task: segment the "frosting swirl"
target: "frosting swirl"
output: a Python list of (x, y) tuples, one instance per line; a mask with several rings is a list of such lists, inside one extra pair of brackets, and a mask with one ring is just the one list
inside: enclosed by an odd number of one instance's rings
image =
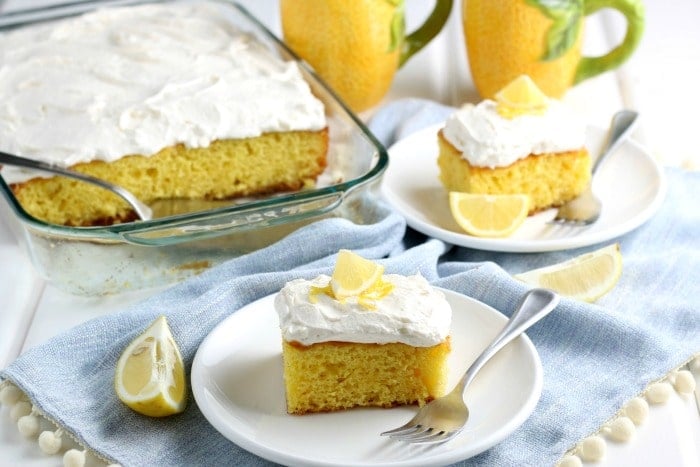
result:
[(467, 104), (449, 117), (443, 130), (443, 137), (456, 148), (471, 165), (490, 168), (505, 167), (532, 154), (554, 153), (581, 149), (585, 143), (585, 125), (558, 101), (549, 99), (546, 112), (538, 115), (521, 115), (511, 119), (501, 116), (497, 111), (497, 104), (492, 100), (484, 100), (477, 105)]
[(373, 303), (371, 310), (360, 304), (356, 298), (349, 298), (341, 302), (325, 294), (316, 294), (311, 300), (312, 288), (325, 288), (332, 279), (326, 275), (321, 275), (311, 281), (299, 279), (288, 282), (275, 298), (275, 307), (279, 317), (283, 340), (309, 345), (320, 342), (335, 341), (361, 343), (391, 343), (398, 342), (420, 347), (435, 346), (447, 337), (450, 331), (452, 311), (449, 304), (442, 293), (434, 288), (420, 275), (406, 276), (387, 274), (382, 279), (392, 284), (393, 288), (389, 294)]
[[(186, 4), (158, 4), (102, 9), (74, 18), (23, 28), (0, 35), (0, 149), (65, 167), (94, 160), (112, 161), (129, 154), (151, 155), (165, 147), (180, 143), (190, 147), (206, 147), (212, 140), (258, 136), (263, 133), (298, 130), (319, 130), (326, 126), (323, 104), (312, 95), (296, 64), (279, 59), (251, 35), (242, 32), (223, 16), (220, 7), (210, 1)], [(2, 175), (18, 170), (6, 167)]]

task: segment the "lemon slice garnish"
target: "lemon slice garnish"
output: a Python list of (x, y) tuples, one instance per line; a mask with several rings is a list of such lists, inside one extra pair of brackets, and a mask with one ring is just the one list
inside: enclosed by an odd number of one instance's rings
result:
[(593, 302), (611, 290), (619, 280), (622, 272), (622, 257), (619, 244), (615, 243), (608, 246), (547, 267), (540, 268), (515, 275), (515, 277), (533, 286), (548, 288), (566, 296), (588, 302)]
[(523, 194), (492, 195), (486, 194), (477, 194), (457, 192), (450, 192), (449, 197), (450, 210), (455, 220), (464, 231), (471, 235), (482, 237), (505, 237), (514, 232), (523, 222), (528, 214), (530, 202), (528, 196)]
[(179, 348), (175, 342), (165, 316), (160, 316), (140, 335), (133, 340), (122, 353), (118, 361), (115, 374), (115, 391), (120, 400), (137, 412), (154, 417), (161, 417), (181, 412), (185, 409), (187, 394), (184, 367)]
[(384, 271), (384, 267), (370, 260), (364, 258), (348, 250), (343, 249), (339, 251), (337, 261), (330, 282), (333, 293), (337, 300), (341, 300), (353, 296), (358, 296), (371, 287), (380, 279)]
[(499, 114), (505, 118), (512, 118), (522, 115), (541, 115), (546, 111), (548, 104), (548, 98), (537, 86), (531, 78), (527, 75), (521, 75), (512, 81), (497, 93), (495, 94), (494, 99), (497, 105), (496, 109)]

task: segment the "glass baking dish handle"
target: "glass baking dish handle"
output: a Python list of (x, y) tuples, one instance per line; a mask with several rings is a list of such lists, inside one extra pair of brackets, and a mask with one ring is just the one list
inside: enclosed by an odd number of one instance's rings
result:
[(253, 207), (246, 209), (215, 213), (204, 218), (199, 217), (195, 220), (184, 219), (179, 223), (167, 222), (162, 225), (157, 225), (123, 232), (119, 235), (126, 241), (133, 244), (153, 246), (167, 245), (208, 238), (295, 222), (326, 213), (333, 210), (341, 204), (345, 193), (341, 191), (310, 196), (302, 201), (298, 199), (285, 203)]

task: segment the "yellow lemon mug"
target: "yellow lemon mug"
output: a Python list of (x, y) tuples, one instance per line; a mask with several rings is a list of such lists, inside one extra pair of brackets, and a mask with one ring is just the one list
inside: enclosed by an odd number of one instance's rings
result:
[(298, 55), (312, 66), (315, 70), (354, 111), (362, 111), (378, 103), (388, 91), (397, 70), (414, 54), (427, 44), (439, 33), (449, 16), (453, 0), (436, 0), (433, 11), (422, 25), (411, 34), (405, 35), (404, 0), (280, 0), (280, 8), (283, 34), (286, 44)]
[[(617, 67), (630, 57), (640, 41), (644, 27), (644, 10), (641, 0), (463, 0), (462, 18), (468, 59), (472, 78), (479, 94), (484, 98), (491, 98), (497, 91), (520, 75), (528, 74), (546, 94), (552, 97), (560, 97), (572, 86), (586, 79)], [(581, 57), (583, 22), (586, 16), (602, 8), (613, 8), (622, 13), (628, 24), (623, 42), (604, 55), (599, 57)]]

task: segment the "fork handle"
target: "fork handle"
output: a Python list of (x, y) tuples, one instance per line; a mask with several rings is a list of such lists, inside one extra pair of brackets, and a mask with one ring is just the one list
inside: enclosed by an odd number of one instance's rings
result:
[(470, 366), (457, 385), (454, 390), (463, 394), (466, 388), (472, 381), (484, 364), (506, 345), (553, 310), (559, 302), (559, 295), (547, 289), (536, 288), (531, 290), (524, 295), (518, 306), (505, 326), (489, 345)]
[(58, 166), (31, 159), (24, 158), (0, 151), (0, 165), (5, 164), (32, 169), (41, 170), (58, 174), (84, 181), (97, 184), (106, 188), (111, 188), (111, 186), (106, 185), (104, 181), (81, 173), (68, 170)]
[(621, 110), (613, 115), (605, 144), (602, 151), (596, 160), (592, 169), (592, 173), (596, 172), (602, 162), (607, 156), (615, 151), (623, 141), (623, 136), (630, 132), (637, 120), (638, 113), (630, 110)]
[(132, 208), (141, 220), (150, 220), (152, 217), (152, 210), (129, 191), (122, 187), (92, 176), (80, 172), (74, 171), (40, 161), (29, 159), (0, 151), (0, 167), (4, 164), (32, 169), (41, 170), (72, 178), (94, 184), (110, 191), (124, 199)]

